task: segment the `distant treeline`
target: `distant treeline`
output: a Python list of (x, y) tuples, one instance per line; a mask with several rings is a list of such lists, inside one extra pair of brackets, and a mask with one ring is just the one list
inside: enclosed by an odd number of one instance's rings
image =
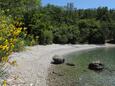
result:
[[(11, 4), (6, 4), (0, 3), (1, 4), (0, 6), (1, 10), (4, 10), (6, 15), (14, 17), (14, 19), (19, 18), (17, 19), (23, 23), (23, 26), (21, 27), (26, 27), (27, 37), (24, 38), (32, 41), (33, 38), (37, 43), (42, 44), (47, 44), (56, 43), (63, 44), (70, 43), (74, 44), (79, 43), (100, 44), (104, 44), (106, 42), (114, 41), (115, 39), (115, 10), (113, 9), (109, 9), (106, 7), (101, 7), (94, 9), (78, 9), (74, 7), (73, 3), (68, 3), (67, 6), (61, 7), (53, 5), (48, 4), (47, 6), (43, 6), (41, 5), (39, 0), (20, 0), (16, 2), (15, 2), (12, 0), (7, 0), (5, 1), (3, 0), (4, 3), (9, 3)], [(39, 6), (37, 2), (37, 1), (39, 1)]]

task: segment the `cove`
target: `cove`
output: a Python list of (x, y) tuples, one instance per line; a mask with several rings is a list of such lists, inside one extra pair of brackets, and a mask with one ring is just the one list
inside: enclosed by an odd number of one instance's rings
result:
[[(115, 86), (115, 48), (99, 48), (97, 49), (93, 49), (87, 50), (76, 52), (66, 55), (65, 56), (66, 62), (74, 63), (75, 65), (74, 67), (70, 66), (68, 66), (65, 64), (57, 65), (53, 65), (50, 69), (50, 71), (48, 75), (48, 85), (51, 86)], [(105, 69), (101, 72), (96, 72), (88, 69), (88, 64), (92, 62), (92, 61), (96, 61), (98, 60), (104, 63), (105, 67)]]

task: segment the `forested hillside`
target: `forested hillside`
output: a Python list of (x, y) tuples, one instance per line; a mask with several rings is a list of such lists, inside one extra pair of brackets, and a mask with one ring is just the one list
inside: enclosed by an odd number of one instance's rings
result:
[(40, 44), (46, 44), (57, 43), (61, 44), (72, 43), (72, 44), (79, 43), (101, 44), (103, 44), (107, 41), (114, 40), (115, 38), (115, 34), (114, 36), (115, 30), (115, 10), (113, 9), (109, 9), (106, 7), (101, 7), (93, 9), (80, 9), (74, 8), (74, 4), (72, 3), (68, 3), (67, 6), (61, 7), (48, 4), (47, 6), (43, 6), (41, 5), (39, 0), (22, 0), (18, 1), (12, 0), (5, 0), (7, 1), (1, 0), (0, 6), (1, 10), (1, 12), (4, 11), (4, 14), (13, 18), (14, 20), (19, 22), (23, 24), (22, 25), (21, 27), (23, 27), (27, 28), (25, 32), (27, 35), (25, 38), (22, 34), (22, 38), (26, 39), (28, 45), (39, 43)]
[(74, 8), (73, 4), (71, 2), (70, 4), (66, 4), (68, 5), (64, 7), (60, 7), (52, 5), (48, 5), (44, 7), (40, 6), (39, 8), (35, 10), (30, 10), (32, 11), (27, 14), (26, 15), (26, 19), (25, 24), (28, 29), (29, 34), (33, 34), (36, 38), (37, 35), (39, 38), (39, 43), (42, 44), (57, 43), (61, 44), (70, 43), (74, 44), (75, 43), (84, 43), (99, 44), (103, 44), (106, 42), (104, 41), (112, 40), (114, 39), (115, 27), (115, 20), (114, 16), (115, 14), (115, 10), (113, 9), (109, 9), (106, 7), (100, 7), (96, 9), (80, 9)]

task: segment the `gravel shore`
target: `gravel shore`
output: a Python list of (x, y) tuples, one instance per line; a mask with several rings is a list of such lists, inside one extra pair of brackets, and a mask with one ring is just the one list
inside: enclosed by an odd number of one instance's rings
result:
[(55, 55), (63, 55), (74, 52), (84, 50), (96, 48), (103, 47), (108, 47), (106, 46), (110, 47), (112, 45), (87, 45), (89, 44), (81, 45), (63, 45), (54, 44), (50, 45), (42, 46), (44, 45), (38, 45), (31, 47), (26, 47), (26, 50), (22, 52), (14, 53), (10, 56), (11, 58), (11, 60), (16, 60), (17, 62), (17, 66), (12, 66), (8, 67), (11, 69), (9, 71), (10, 75), (8, 79), (7, 80), (8, 86), (49, 86), (46, 83), (46, 81), (48, 73), (48, 69), (51, 65), (50, 62), (52, 61), (52, 57)]

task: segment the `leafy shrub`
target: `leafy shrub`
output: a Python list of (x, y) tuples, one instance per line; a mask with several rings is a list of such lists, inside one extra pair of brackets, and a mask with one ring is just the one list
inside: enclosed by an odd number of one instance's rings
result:
[(70, 26), (66, 25), (62, 25), (62, 26), (53, 30), (54, 36), (53, 34), (54, 38), (54, 41), (53, 39), (54, 43), (64, 44), (69, 43), (74, 44), (78, 42), (79, 40), (79, 36), (80, 32), (77, 26), (73, 26), (73, 25)]
[[(99, 21), (95, 21), (95, 19), (83, 19), (78, 22), (78, 26), (80, 31), (80, 38), (79, 42), (81, 43), (85, 43), (88, 42), (89, 36), (92, 37), (90, 34), (94, 33), (95, 31), (100, 31), (97, 29), (100, 29), (100, 22)], [(95, 33), (95, 34), (96, 34), (97, 33)]]
[(0, 61), (4, 61), (7, 62), (8, 61), (8, 57), (12, 52), (17, 41), (20, 33), (21, 33), (22, 28), (18, 27), (15, 26), (12, 21), (14, 21), (12, 19), (3, 15), (0, 15)]
[(68, 32), (66, 27), (64, 26), (59, 28), (54, 29), (53, 34), (54, 32), (54, 41), (53, 39), (54, 43), (64, 44), (68, 42), (67, 32)]
[(59, 40), (59, 43), (64, 44), (68, 43), (68, 39), (66, 35), (61, 35), (63, 36), (60, 36), (58, 40)]
[(103, 33), (98, 31), (99, 32), (94, 33), (91, 35), (90, 35), (88, 43), (91, 44), (105, 44), (105, 35), (104, 37)]
[(68, 27), (68, 29), (66, 33), (68, 39), (68, 43), (74, 44), (79, 42), (79, 38), (80, 32), (77, 26), (70, 26), (72, 27)]
[(24, 48), (25, 43), (23, 39), (20, 38), (18, 39), (17, 40), (15, 43), (13, 50), (14, 52), (18, 52), (25, 49)]
[(53, 43), (53, 35), (52, 31), (46, 30), (42, 32), (40, 38), (40, 44), (49, 44)]
[(32, 46), (32, 45), (36, 45), (38, 43), (38, 39), (39, 37), (38, 36), (34, 37), (33, 35), (28, 34), (26, 38), (25, 39), (25, 45)]

